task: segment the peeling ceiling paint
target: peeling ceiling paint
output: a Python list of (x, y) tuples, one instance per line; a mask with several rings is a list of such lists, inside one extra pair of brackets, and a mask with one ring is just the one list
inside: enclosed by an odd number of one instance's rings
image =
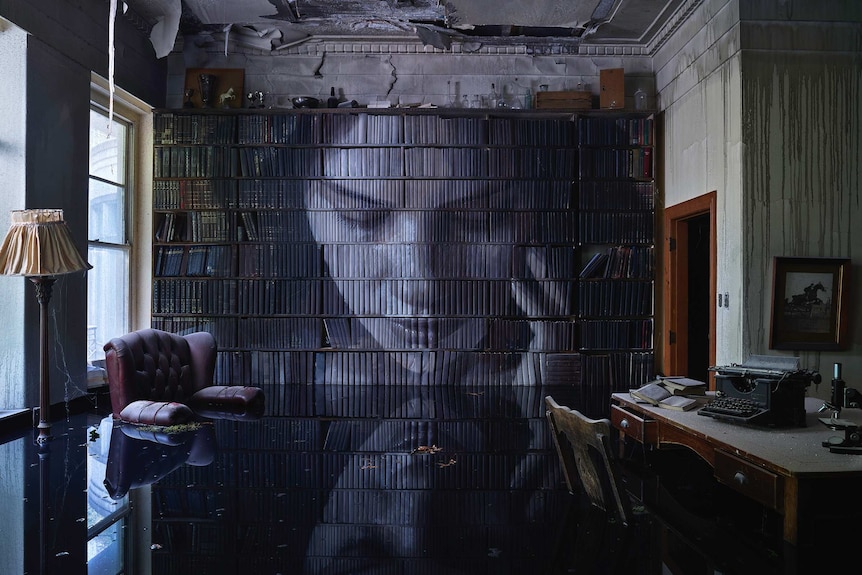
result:
[(234, 39), (244, 40), (261, 49), (276, 49), (282, 44), (316, 36), (352, 36), (401, 35), (418, 38), (425, 43), (446, 50), (454, 40), (468, 42), (479, 39), (486, 43), (539, 42), (597, 42), (646, 43), (664, 22), (682, 8), (702, 0), (126, 0), (126, 4), (153, 27), (151, 39), (159, 57), (170, 51), (177, 36), (240, 32)]

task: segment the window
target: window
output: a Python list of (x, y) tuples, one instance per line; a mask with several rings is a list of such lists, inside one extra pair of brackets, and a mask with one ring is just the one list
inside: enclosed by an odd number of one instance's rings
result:
[(109, 121), (107, 111), (94, 103), (90, 113), (88, 261), (94, 266), (88, 275), (88, 362), (104, 359), (102, 345), (112, 337), (130, 331), (130, 287), (131, 283), (130, 262), (131, 244), (129, 230), (130, 196), (132, 192), (130, 162), (134, 152), (132, 133), (135, 127), (132, 123), (116, 115)]
[[(135, 329), (146, 321), (134, 314), (149, 314), (149, 308), (136, 305), (136, 296), (149, 301), (150, 294), (142, 278), (149, 282), (149, 260), (133, 248), (138, 245), (147, 245), (134, 234), (150, 233), (147, 225), (135, 225), (135, 202), (151, 202), (147, 173), (137, 174), (137, 170), (151, 163), (152, 134), (151, 108), (124, 91), (116, 89), (113, 115), (109, 122), (108, 82), (94, 75), (91, 90), (89, 158), (88, 261), (93, 267), (87, 274), (88, 361), (97, 366), (104, 357), (103, 345), (111, 338)], [(135, 495), (129, 494), (115, 500), (108, 496), (104, 483), (112, 420), (110, 414), (90, 431), (98, 431), (96, 440), (88, 442), (88, 575), (111, 575), (130, 572), (131, 550), (137, 537), (130, 532), (129, 512)], [(105, 380), (94, 378), (89, 385), (98, 385)], [(91, 374), (103, 371), (92, 367)]]

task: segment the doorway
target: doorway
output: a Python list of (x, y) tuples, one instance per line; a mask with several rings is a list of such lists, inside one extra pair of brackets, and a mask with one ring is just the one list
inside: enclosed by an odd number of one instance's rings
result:
[(663, 313), (665, 327), (662, 364), (665, 375), (683, 375), (706, 382), (714, 389), (713, 375), (708, 368), (715, 365), (715, 331), (717, 296), (716, 291), (716, 191), (665, 209), (664, 228), (667, 233), (664, 243), (664, 300)]

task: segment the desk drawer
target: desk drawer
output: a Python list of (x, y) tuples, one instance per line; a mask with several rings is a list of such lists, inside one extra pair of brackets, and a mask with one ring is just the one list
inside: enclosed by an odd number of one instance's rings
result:
[(776, 510), (782, 511), (783, 497), (781, 491), (781, 478), (777, 475), (722, 450), (716, 449), (715, 456), (714, 474), (719, 481), (744, 495)]
[(613, 426), (623, 434), (643, 444), (654, 445), (657, 441), (657, 422), (636, 414), (618, 405), (611, 405), (611, 421)]

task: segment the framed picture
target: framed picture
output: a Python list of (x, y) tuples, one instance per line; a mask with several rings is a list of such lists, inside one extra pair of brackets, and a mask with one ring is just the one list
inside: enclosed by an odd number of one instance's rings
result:
[(849, 278), (851, 264), (848, 258), (815, 258), (775, 257), (773, 261), (773, 294), (771, 318), (770, 348), (794, 350), (837, 350), (847, 348), (847, 336)]
[(183, 103), (183, 107), (198, 108), (239, 108), (243, 107), (244, 89), (244, 69), (190, 68), (186, 70)]

